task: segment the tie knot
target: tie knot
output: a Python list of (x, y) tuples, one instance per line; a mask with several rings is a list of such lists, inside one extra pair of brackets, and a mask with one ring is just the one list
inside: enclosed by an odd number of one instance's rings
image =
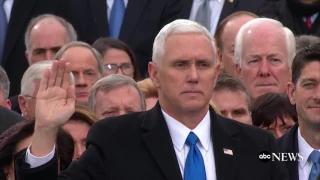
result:
[(313, 150), (311, 154), (310, 153), (310, 158), (313, 163), (319, 163), (320, 165), (320, 152), (316, 150)]
[(193, 132), (190, 132), (186, 140), (186, 142), (189, 146), (193, 145), (197, 145), (195, 144), (197, 143), (199, 139), (198, 138)]

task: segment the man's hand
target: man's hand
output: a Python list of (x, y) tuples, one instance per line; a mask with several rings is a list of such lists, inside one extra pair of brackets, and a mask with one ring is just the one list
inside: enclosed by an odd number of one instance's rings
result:
[(74, 112), (75, 110), (75, 104), (76, 98), (74, 85), (71, 85), (70, 66), (71, 65), (63, 59), (59, 61), (54, 60), (51, 70), (46, 69), (40, 82), (39, 90), (37, 94), (36, 101), (35, 115), (36, 119), (35, 127), (35, 131), (32, 142), (31, 151), (32, 154), (39, 157), (49, 154), (53, 148), (55, 143), (55, 138), (58, 130), (63, 124), (67, 122)]

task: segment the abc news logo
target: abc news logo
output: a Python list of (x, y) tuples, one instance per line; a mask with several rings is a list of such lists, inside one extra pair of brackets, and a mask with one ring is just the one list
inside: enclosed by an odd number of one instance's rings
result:
[(275, 161), (279, 161), (283, 162), (290, 161), (301, 161), (303, 160), (303, 156), (299, 153), (270, 153), (267, 151), (262, 151), (259, 155), (259, 157), (260, 161), (264, 162)]

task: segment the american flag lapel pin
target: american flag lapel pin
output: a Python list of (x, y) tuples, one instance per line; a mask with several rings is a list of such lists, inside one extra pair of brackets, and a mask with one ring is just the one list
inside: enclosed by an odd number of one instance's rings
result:
[(231, 155), (233, 155), (233, 151), (229, 149), (225, 148), (223, 148), (224, 154)]

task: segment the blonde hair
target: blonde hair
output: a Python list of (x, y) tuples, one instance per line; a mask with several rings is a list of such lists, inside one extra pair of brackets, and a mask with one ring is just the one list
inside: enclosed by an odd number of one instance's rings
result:
[(209, 105), (213, 108), (216, 113), (217, 114), (222, 115), (220, 111), (216, 106), (214, 102), (211, 100), (210, 99)]
[(146, 78), (148, 79), (145, 79), (141, 81), (137, 82), (138, 85), (141, 91), (144, 93), (145, 97), (145, 98), (154, 97), (158, 97), (158, 91), (157, 89), (153, 84), (150, 78)]

